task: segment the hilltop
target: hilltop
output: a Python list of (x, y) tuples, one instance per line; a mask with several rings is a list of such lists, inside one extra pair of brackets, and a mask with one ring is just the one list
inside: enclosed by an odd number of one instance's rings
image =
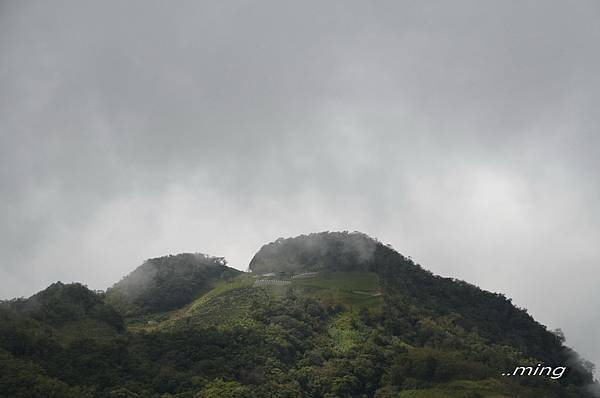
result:
[[(434, 275), (387, 245), (361, 233), (324, 232), (283, 239), (264, 245), (252, 259), (245, 274), (227, 266), (223, 258), (199, 254), (185, 254), (149, 259), (104, 293), (89, 291), (85, 286), (56, 284), (26, 300), (7, 301), (0, 306), (1, 325), (0, 330), (0, 393), (13, 397), (30, 397), (32, 388), (43, 397), (323, 397), (498, 397), (596, 397), (591, 365), (564, 344), (564, 335), (547, 329), (503, 295), (484, 291), (466, 282)], [(539, 364), (555, 367), (566, 366), (569, 370), (559, 378), (528, 376), (506, 377), (501, 375), (516, 366)]]
[(277, 271), (292, 272), (316, 271), (325, 269), (340, 271), (363, 271), (369, 269), (373, 264), (375, 250), (380, 245), (377, 241), (365, 234), (359, 233), (329, 232), (325, 233), (315, 233), (286, 239), (280, 238), (271, 243), (264, 245), (255, 255), (250, 262), (249, 268), (252, 272), (265, 273)]
[(117, 283), (107, 290), (106, 301), (112, 305), (123, 315), (128, 316), (168, 311), (179, 308), (210, 289), (215, 281), (221, 278), (232, 277), (240, 273), (240, 271), (227, 266), (224, 258), (211, 256), (199, 253), (183, 253), (177, 255), (173, 255), (149, 259)]

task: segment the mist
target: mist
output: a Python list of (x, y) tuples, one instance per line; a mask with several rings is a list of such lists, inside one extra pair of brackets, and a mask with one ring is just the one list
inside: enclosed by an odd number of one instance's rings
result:
[(600, 184), (595, 172), (599, 167), (600, 51), (600, 6), (593, 1), (391, 2), (222, 2), (215, 4), (188, 2), (65, 2), (0, 2), (0, 186), (0, 298), (28, 296), (56, 281), (79, 281), (95, 289), (106, 289), (148, 258), (183, 252), (199, 252), (226, 257), (230, 265), (243, 270), (261, 245), (279, 238), (324, 230), (355, 230), (367, 233), (438, 274), (463, 279), (489, 290), (504, 293), (550, 328), (563, 328), (569, 344), (585, 357), (600, 365), (600, 316), (590, 309), (599, 299)]

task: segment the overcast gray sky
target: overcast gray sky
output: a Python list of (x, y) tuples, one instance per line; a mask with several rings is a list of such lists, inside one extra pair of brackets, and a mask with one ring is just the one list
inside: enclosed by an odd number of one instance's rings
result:
[(0, 1), (0, 297), (28, 296), (56, 280), (84, 282), (92, 288), (106, 288), (149, 257), (187, 251), (226, 256), (233, 267), (244, 269), (259, 246), (276, 238), (323, 230), (360, 230), (380, 239), (438, 274), (464, 279), (489, 290), (506, 293), (548, 327), (564, 329), (570, 346), (600, 365), (600, 267), (599, 151), (600, 93), (600, 3), (591, 1), (362, 1), (86, 2)]

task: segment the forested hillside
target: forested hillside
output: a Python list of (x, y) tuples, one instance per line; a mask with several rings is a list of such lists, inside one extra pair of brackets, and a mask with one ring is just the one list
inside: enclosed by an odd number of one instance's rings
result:
[(214, 257), (198, 253), (185, 253), (177, 255), (173, 255), (150, 259), (136, 269), (108, 290), (106, 296), (106, 301), (115, 307), (122, 315), (138, 315), (172, 310), (180, 307), (188, 303), (202, 293), (210, 290), (213, 283), (224, 275), (235, 276), (240, 272), (225, 265), (226, 261), (220, 257)]
[[(361, 233), (322, 233), (278, 240), (263, 247), (251, 261), (248, 274), (228, 268), (222, 258), (188, 254), (149, 260), (105, 293), (91, 291), (79, 284), (67, 285), (58, 283), (28, 299), (3, 302), (0, 309), (0, 396), (15, 397), (405, 397), (597, 397), (592, 372), (592, 365), (565, 346), (562, 334), (549, 331), (503, 295), (487, 292), (465, 282), (435, 276), (387, 246)], [(506, 377), (501, 375), (516, 366), (541, 364), (569, 368), (561, 378), (533, 376)]]

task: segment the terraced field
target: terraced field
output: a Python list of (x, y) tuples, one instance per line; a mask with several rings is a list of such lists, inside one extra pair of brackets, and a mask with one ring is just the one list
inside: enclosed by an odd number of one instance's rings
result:
[(489, 379), (485, 380), (474, 381), (470, 380), (458, 380), (447, 383), (442, 387), (426, 389), (418, 389), (401, 391), (398, 396), (400, 398), (436, 398), (440, 397), (457, 398), (485, 397), (492, 398), (507, 398), (517, 396), (518, 391), (512, 391), (506, 386), (494, 379)]
[(384, 304), (379, 285), (379, 278), (375, 273), (367, 272), (329, 272), (327, 273), (320, 273), (311, 278), (293, 279), (292, 286), (296, 288), (302, 288), (306, 294), (314, 298), (336, 302), (351, 311), (363, 308), (369, 308), (378, 309)]

